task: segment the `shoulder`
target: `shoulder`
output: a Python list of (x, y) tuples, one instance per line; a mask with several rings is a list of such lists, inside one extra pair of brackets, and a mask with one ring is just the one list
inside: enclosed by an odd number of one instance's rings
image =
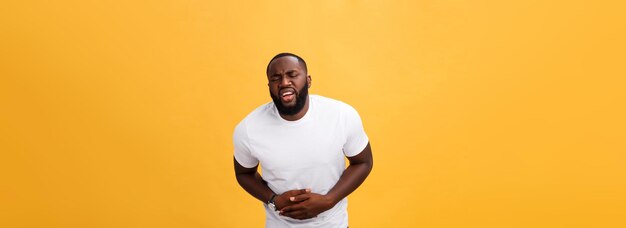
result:
[(323, 110), (340, 113), (341, 114), (347, 113), (349, 114), (353, 114), (357, 113), (356, 109), (354, 108), (350, 105), (342, 101), (322, 96), (318, 95), (310, 95), (311, 97), (312, 102), (313, 102), (321, 107), (321, 110)]
[(348, 104), (342, 101), (326, 97), (319, 95), (310, 95), (312, 102), (314, 102), (319, 105), (325, 108), (331, 108), (341, 110), (348, 110), (352, 109), (353, 110), (354, 108)]

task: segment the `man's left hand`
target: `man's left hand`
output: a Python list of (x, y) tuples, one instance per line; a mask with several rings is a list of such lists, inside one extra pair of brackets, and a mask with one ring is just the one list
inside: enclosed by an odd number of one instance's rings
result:
[(298, 204), (288, 206), (280, 210), (280, 215), (302, 220), (303, 219), (307, 219), (315, 217), (321, 213), (333, 207), (337, 203), (325, 195), (314, 193), (307, 193), (291, 197), (290, 200)]

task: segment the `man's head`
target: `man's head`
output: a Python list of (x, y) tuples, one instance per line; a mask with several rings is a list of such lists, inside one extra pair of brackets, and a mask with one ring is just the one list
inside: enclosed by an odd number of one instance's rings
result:
[(294, 54), (288, 53), (280, 53), (271, 59), (268, 64), (266, 72), (268, 79), (268, 84), (271, 97), (279, 112), (282, 115), (292, 116), (300, 112), (304, 107), (308, 98), (308, 89), (311, 85), (311, 78), (308, 74), (306, 63), (302, 58)]

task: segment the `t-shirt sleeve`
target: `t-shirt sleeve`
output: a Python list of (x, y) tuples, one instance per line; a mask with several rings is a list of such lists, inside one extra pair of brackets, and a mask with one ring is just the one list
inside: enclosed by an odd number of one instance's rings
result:
[(234, 156), (237, 162), (244, 167), (248, 168), (252, 168), (258, 165), (258, 159), (252, 155), (247, 134), (246, 126), (245, 125), (245, 121), (242, 121), (235, 129), (233, 137), (234, 151)]
[(364, 130), (362, 122), (360, 117), (357, 111), (351, 106), (347, 106), (344, 112), (344, 121), (345, 125), (346, 141), (343, 147), (344, 154), (349, 157), (352, 157), (357, 155), (364, 150), (369, 141), (369, 139)]

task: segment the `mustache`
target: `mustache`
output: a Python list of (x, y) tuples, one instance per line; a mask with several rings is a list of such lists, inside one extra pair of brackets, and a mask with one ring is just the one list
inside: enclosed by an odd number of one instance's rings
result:
[[(294, 90), (296, 94), (296, 103), (295, 105), (290, 107), (283, 105), (282, 101), (280, 99), (280, 94), (278, 95), (273, 95), (270, 90), (270, 95), (278, 111), (281, 115), (285, 115), (289, 116), (294, 115), (301, 111), (306, 103), (306, 100), (308, 96), (308, 86), (304, 86), (301, 90), (298, 90), (294, 88)], [(284, 88), (279, 89), (282, 90), (286, 88)]]

